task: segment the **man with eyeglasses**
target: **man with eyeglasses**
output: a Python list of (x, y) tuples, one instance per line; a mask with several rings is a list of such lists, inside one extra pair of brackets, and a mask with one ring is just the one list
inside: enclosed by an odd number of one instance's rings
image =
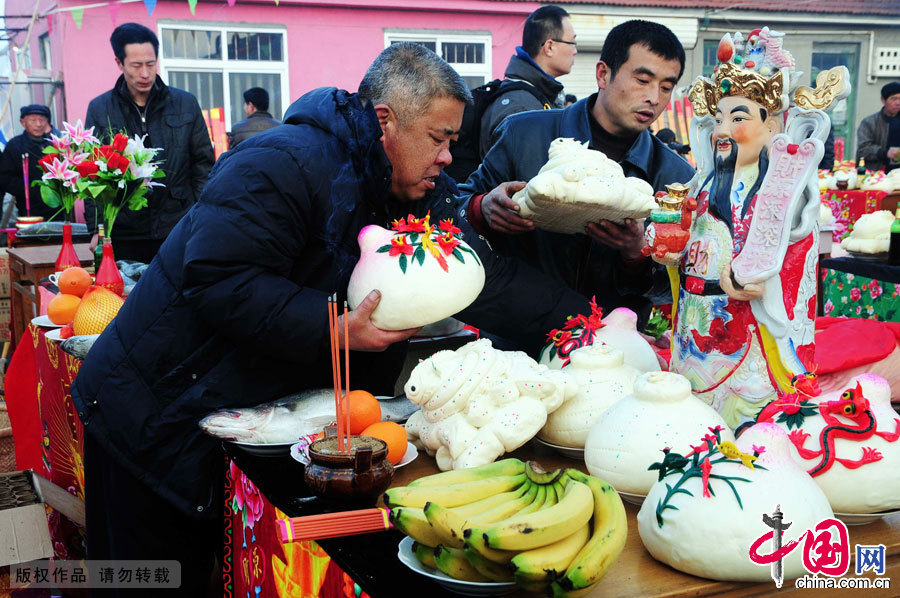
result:
[(569, 73), (572, 69), (577, 51), (574, 30), (566, 10), (557, 6), (550, 5), (539, 8), (528, 16), (523, 29), (522, 45), (516, 48), (516, 54), (511, 57), (504, 75), (507, 80), (522, 81), (534, 87), (542, 97), (542, 101), (528, 90), (515, 87), (503, 93), (501, 83), (501, 93), (485, 110), (482, 117), (480, 135), (480, 156), (484, 157), (497, 138), (495, 131), (500, 123), (509, 115), (525, 111), (565, 107), (565, 97), (562, 84), (556, 78)]
[(562, 110), (514, 114), (502, 122), (495, 133), (497, 140), (476, 170), (461, 187), (462, 212), (477, 231), (486, 235), (497, 252), (520, 258), (566, 286), (588, 296), (594, 295), (605, 310), (626, 305), (643, 316), (649, 313), (648, 295), (653, 277), (651, 261), (642, 255), (644, 223), (628, 218), (623, 226), (606, 220), (589, 224), (583, 233), (569, 235), (536, 230), (533, 222), (519, 216), (517, 203), (510, 198), (546, 164), (549, 145), (556, 137), (573, 138), (599, 151), (622, 166), (625, 175), (644, 179), (658, 192), (668, 183), (689, 181), (695, 172), (687, 162), (647, 130), (665, 109), (684, 70), (685, 52), (675, 34), (664, 26), (649, 21), (631, 20), (614, 27), (606, 38), (596, 70), (598, 92)]

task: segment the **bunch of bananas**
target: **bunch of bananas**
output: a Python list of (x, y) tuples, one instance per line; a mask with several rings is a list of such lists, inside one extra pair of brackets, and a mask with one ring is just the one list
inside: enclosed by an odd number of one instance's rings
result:
[(553, 596), (580, 596), (588, 593), (614, 563), (624, 546), (627, 534), (625, 509), (617, 491), (606, 482), (573, 469), (545, 471), (535, 462), (525, 463), (517, 459), (507, 459), (475, 468), (449, 471), (418, 479), (408, 486), (388, 489), (383, 500), (391, 510), (390, 516), (394, 526), (413, 539), (413, 551), (422, 563), (459, 580), (487, 582), (515, 582), (524, 589)]

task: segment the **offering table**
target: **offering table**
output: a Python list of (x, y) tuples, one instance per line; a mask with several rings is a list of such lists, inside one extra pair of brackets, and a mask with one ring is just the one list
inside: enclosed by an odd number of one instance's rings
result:
[(900, 266), (890, 266), (885, 262), (867, 261), (852, 257), (820, 259), (821, 298), (824, 316), (843, 316), (855, 318), (866, 318), (892, 322), (900, 322)]
[[(244, 517), (242, 511), (226, 514), (226, 557), (232, 555), (231, 572), (225, 576), (226, 596), (254, 595), (255, 582), (261, 581), (262, 595), (287, 596), (279, 592), (279, 574), (272, 569), (285, 570), (285, 556), (291, 545), (280, 545), (275, 536), (275, 517), (309, 515), (324, 512), (323, 505), (302, 489), (301, 475), (286, 462), (247, 454), (231, 445), (227, 450), (237, 467), (238, 479), (245, 475), (258, 486), (264, 506), (253, 530), (242, 529)], [(294, 554), (314, 563), (319, 559), (316, 572), (320, 586), (309, 588), (314, 596), (353, 596), (353, 581), (369, 596), (452, 596), (431, 580), (408, 569), (397, 558), (397, 546), (404, 536), (396, 530), (296, 544)], [(796, 588), (793, 581), (786, 581), (780, 591), (772, 583), (718, 582), (681, 573), (653, 559), (640, 542), (636, 518), (639, 507), (626, 503), (629, 529), (625, 550), (590, 596), (642, 597), (655, 596), (743, 596), (776, 594), (801, 595), (808, 590)], [(855, 544), (886, 544), (886, 577), (900, 578), (900, 513), (867, 525), (848, 528), (852, 555)], [(547, 468), (574, 467), (585, 470), (584, 464), (562, 457), (537, 443), (530, 443), (510, 455), (524, 460), (535, 459)], [(417, 478), (439, 472), (434, 460), (423, 453), (411, 463), (396, 471), (392, 486), (405, 485)], [(846, 596), (846, 590), (816, 590), (816, 596)], [(896, 596), (896, 590), (867, 590), (867, 596)], [(236, 484), (230, 489), (226, 488), (226, 504), (234, 495)], [(518, 597), (537, 596), (522, 591), (508, 595)], [(325, 554), (333, 560), (331, 564), (321, 562)], [(853, 564), (846, 577), (854, 577)], [(253, 562), (261, 566), (254, 572)], [(226, 487), (232, 483), (226, 475)], [(862, 576), (875, 577), (869, 571)]]

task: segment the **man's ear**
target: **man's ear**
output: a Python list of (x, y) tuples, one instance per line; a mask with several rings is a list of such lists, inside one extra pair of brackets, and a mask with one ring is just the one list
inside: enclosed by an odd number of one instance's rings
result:
[(774, 135), (778, 134), (782, 132), (782, 128), (780, 120), (781, 115), (772, 114), (766, 119), (765, 124), (770, 134)]
[(120, 60), (116, 57), (114, 59), (116, 64), (120, 71), (124, 72), (124, 66)]
[(605, 62), (601, 60), (596, 64), (596, 77), (598, 89), (604, 89), (611, 82), (612, 76), (610, 68)]
[(373, 107), (378, 118), (383, 133), (386, 133), (388, 128), (392, 127), (396, 127), (397, 119), (396, 114), (389, 105), (381, 103)]

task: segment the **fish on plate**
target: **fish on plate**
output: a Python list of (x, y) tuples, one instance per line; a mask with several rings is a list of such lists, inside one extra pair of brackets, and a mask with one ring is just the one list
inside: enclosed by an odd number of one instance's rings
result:
[[(335, 420), (334, 392), (331, 388), (306, 391), (255, 407), (221, 410), (211, 413), (200, 420), (199, 425), (207, 434), (224, 440), (260, 444), (288, 443), (297, 441), (299, 437), (320, 432)], [(402, 423), (419, 407), (410, 402), (403, 394), (395, 398), (379, 399), (383, 420)]]

